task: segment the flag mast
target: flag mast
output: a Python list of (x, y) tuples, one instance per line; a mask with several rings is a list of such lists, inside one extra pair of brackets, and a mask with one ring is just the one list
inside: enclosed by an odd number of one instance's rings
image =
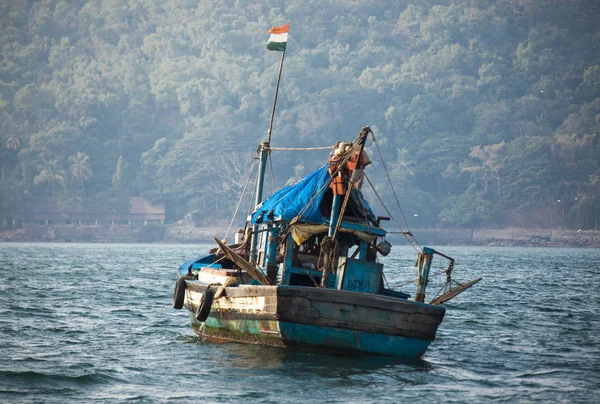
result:
[(285, 48), (282, 53), (280, 64), (276, 88), (272, 110), (269, 127), (268, 130), (268, 143), (270, 143), (273, 123), (276, 106), (280, 82), (284, 60), (285, 54)]
[(266, 49), (272, 51), (282, 51), (275, 94), (268, 131), (268, 139), (267, 143), (270, 143), (274, 118), (280, 83), (287, 44), (290, 22), (288, 22), (281, 26), (272, 28), (267, 32), (271, 34)]
[[(278, 27), (274, 27), (267, 32), (271, 34), (266, 48), (271, 51), (282, 51), (275, 94), (268, 131), (268, 138), (267, 142), (261, 142), (258, 148), (259, 158), (259, 163), (256, 186), (255, 199), (255, 206), (258, 206), (262, 201), (263, 187), (267, 161), (270, 150), (270, 143), (279, 87), (287, 42), (288, 31), (290, 23)], [(256, 263), (257, 253), (256, 249), (258, 238), (257, 233), (258, 225), (254, 225), (251, 238), (250, 255), (250, 261)]]

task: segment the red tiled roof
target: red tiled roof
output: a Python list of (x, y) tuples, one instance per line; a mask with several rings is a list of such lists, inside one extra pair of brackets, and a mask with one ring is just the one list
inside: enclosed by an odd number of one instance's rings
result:
[(160, 204), (154, 205), (151, 204), (143, 198), (139, 197), (130, 197), (129, 200), (130, 206), (129, 213), (132, 214), (155, 215), (165, 215), (165, 209), (164, 204)]

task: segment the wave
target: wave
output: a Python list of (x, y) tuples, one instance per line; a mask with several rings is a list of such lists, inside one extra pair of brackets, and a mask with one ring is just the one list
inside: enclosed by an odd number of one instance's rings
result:
[(546, 370), (542, 370), (533, 372), (529, 372), (521, 374), (515, 376), (515, 378), (529, 378), (533, 377), (542, 376), (553, 374), (561, 372), (561, 370), (559, 369), (550, 369)]
[(16, 382), (24, 382), (28, 385), (35, 385), (39, 387), (46, 387), (50, 384), (56, 384), (61, 385), (65, 383), (81, 386), (100, 384), (117, 383), (126, 383), (126, 381), (102, 372), (97, 372), (77, 375), (59, 374), (46, 373), (33, 371), (4, 371), (0, 370), (0, 385), (4, 381), (12, 384)]

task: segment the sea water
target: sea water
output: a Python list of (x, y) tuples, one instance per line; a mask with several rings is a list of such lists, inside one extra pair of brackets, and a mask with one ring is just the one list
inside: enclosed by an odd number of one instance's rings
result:
[[(489, 248), (483, 247), (439, 247), (440, 251), (456, 258), (454, 277), (459, 282), (482, 276), (482, 281), (447, 304), (447, 313), (435, 340), (421, 360), (410, 361), (374, 356), (338, 356), (278, 348), (228, 343), (205, 343), (193, 334), (186, 311), (171, 308), (177, 267), (184, 261), (206, 251), (209, 245), (29, 244), (0, 244), (0, 401), (5, 402), (269, 402), (276, 403), (343, 402), (469, 402), (600, 402), (600, 249)], [(408, 247), (395, 247), (384, 261), (387, 284), (413, 295), (415, 287), (414, 251)], [(427, 298), (432, 298), (444, 284), (446, 261), (436, 256)]]

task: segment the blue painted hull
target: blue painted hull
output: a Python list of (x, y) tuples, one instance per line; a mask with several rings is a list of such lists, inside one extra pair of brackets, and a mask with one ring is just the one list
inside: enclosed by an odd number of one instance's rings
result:
[(188, 281), (185, 306), (189, 311), (193, 328), (201, 336), (215, 339), (285, 347), (292, 346), (327, 352), (358, 354), (372, 354), (416, 358), (421, 357), (435, 337), (437, 329), (445, 314), (445, 308), (411, 301), (405, 299), (331, 289), (293, 286), (250, 286), (225, 288), (225, 295), (213, 301), (209, 316), (204, 323), (196, 320), (195, 313), (208, 284), (196, 281)]
[(421, 357), (429, 346), (430, 341), (404, 337), (400, 337), (352, 330), (286, 322), (280, 322), (279, 325), (282, 336), (289, 341), (294, 341), (298, 344), (330, 351), (405, 357)]
[(209, 316), (205, 324), (195, 320), (194, 315), (190, 312), (190, 317), (194, 330), (201, 336), (215, 339), (246, 343), (285, 347), (299, 347), (326, 353), (361, 354), (369, 354), (402, 357), (419, 358), (425, 353), (431, 341), (427, 340), (345, 329), (281, 321), (244, 319), (240, 320), (224, 320)]

